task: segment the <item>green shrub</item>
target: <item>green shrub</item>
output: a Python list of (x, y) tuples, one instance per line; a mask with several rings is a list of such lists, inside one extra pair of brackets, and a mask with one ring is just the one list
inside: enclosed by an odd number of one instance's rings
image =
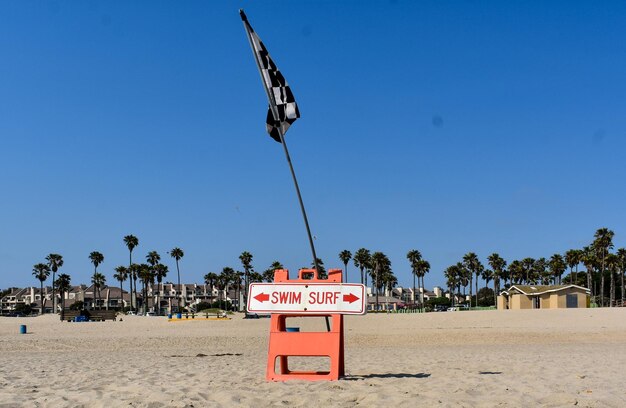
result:
[(198, 311), (202, 311), (206, 309), (210, 309), (212, 306), (212, 304), (207, 302), (200, 302), (195, 306), (195, 310)]
[(82, 301), (77, 301), (70, 305), (70, 310), (83, 310), (84, 306), (84, 302)]
[(15, 310), (16, 313), (20, 313), (26, 315), (30, 315), (32, 312), (32, 308), (30, 304), (24, 304), (20, 303), (16, 305)]

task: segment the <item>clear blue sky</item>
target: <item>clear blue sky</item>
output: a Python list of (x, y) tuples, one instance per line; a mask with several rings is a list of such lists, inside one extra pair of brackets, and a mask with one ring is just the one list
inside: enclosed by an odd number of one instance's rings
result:
[(597, 227), (614, 229), (616, 247), (625, 246), (626, 102), (626, 2), (416, 2), (400, 0), (371, 2), (215, 1), (0, 1), (0, 220), (0, 287), (37, 285), (30, 270), (50, 252), (61, 253), (74, 283), (88, 282), (93, 269), (87, 255), (96, 249), (106, 256), (100, 268), (111, 284), (114, 267), (129, 261), (122, 237), (130, 233), (139, 237), (138, 258), (155, 249), (175, 269), (166, 251), (178, 245), (186, 254), (181, 263), (183, 281), (201, 282), (203, 274), (229, 266), (240, 268), (238, 256), (245, 249), (254, 255), (253, 265), (261, 272), (277, 259), (293, 271), (311, 262), (308, 243), (282, 148), (264, 132), (267, 102), (238, 13), (242, 6), (291, 86), (303, 115), (286, 134), (320, 256), (328, 267), (341, 267), (337, 253), (362, 247), (387, 253), (402, 286), (412, 282), (405, 252), (415, 248), (432, 264), (426, 285), (444, 284), (442, 271), (472, 250), (484, 261), (495, 250), (508, 260), (544, 256), (589, 244)]

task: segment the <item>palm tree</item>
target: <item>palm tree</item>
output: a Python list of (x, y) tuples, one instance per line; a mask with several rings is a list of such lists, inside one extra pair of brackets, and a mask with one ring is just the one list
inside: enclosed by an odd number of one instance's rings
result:
[(560, 254), (554, 254), (550, 259), (548, 266), (550, 271), (556, 282), (558, 279), (558, 284), (561, 284), (561, 277), (565, 270), (566, 270), (567, 266), (563, 258)]
[(139, 278), (142, 282), (142, 309), (143, 309), (142, 313), (145, 315), (148, 310), (148, 293), (147, 289), (149, 285), (154, 279), (154, 274), (153, 269), (150, 265), (141, 263), (139, 266), (138, 274)]
[[(466, 291), (465, 293), (466, 288), (470, 282), (470, 278), (471, 280), (472, 273), (470, 270), (466, 268), (464, 264), (460, 262), (459, 261), (456, 265), (456, 266), (459, 272), (459, 294), (460, 292), (460, 287), (464, 287), (463, 294), (463, 299), (467, 298), (466, 297)], [(471, 284), (470, 287), (471, 289)]]
[[(324, 262), (320, 258), (316, 258), (317, 264), (317, 278), (320, 279), (326, 279), (327, 275), (326, 270), (324, 266)], [(311, 264), (311, 268), (315, 269), (316, 262), (312, 262)]]
[(161, 300), (161, 296), (163, 289), (162, 281), (166, 276), (169, 271), (168, 267), (165, 264), (158, 263), (153, 266), (154, 276), (156, 277), (158, 294), (157, 301), (156, 314), (160, 316), (160, 312), (161, 306), (160, 304)]
[(214, 283), (215, 287), (217, 290), (217, 309), (221, 309), (223, 305), (222, 302), (222, 293), (226, 285), (225, 282), (225, 278), (226, 277), (221, 274), (217, 274)]
[[(228, 287), (232, 280), (235, 273), (234, 269), (228, 267), (224, 267), (222, 271), (218, 277), (216, 282), (219, 290), (224, 292), (224, 310), (228, 310), (227, 301), (227, 297)], [(218, 292), (218, 296), (219, 294), (221, 292)]]
[(387, 302), (388, 297), (392, 292), (393, 288), (397, 286), (398, 282), (396, 277), (389, 268), (381, 277), (381, 285), (385, 292), (385, 298), (386, 310), (389, 310), (388, 301)]
[(577, 284), (577, 269), (575, 274), (574, 271), (574, 267), (578, 268), (580, 261), (582, 251), (574, 249), (572, 249), (565, 252), (565, 262), (570, 269), (570, 283)]
[(212, 297), (213, 293), (213, 290), (218, 277), (218, 275), (212, 272), (210, 272), (204, 275), (204, 281), (206, 285), (207, 285)]
[(242, 297), (241, 294), (241, 287), (244, 280), (245, 274), (245, 273), (240, 271), (236, 271), (233, 278), (233, 282), (236, 286), (235, 285), (236, 288), (235, 293), (237, 301), (237, 311), (242, 311), (241, 304)]
[[(486, 288), (487, 290), (489, 281), (493, 280), (495, 281), (495, 274), (493, 270), (485, 268), (482, 272), (481, 275), (482, 278), (485, 282), (485, 297), (487, 294)], [(494, 304), (495, 302), (495, 282), (494, 283)], [(477, 294), (477, 307), (478, 305), (478, 299), (479, 301), (478, 295), (478, 291)]]
[(254, 271), (250, 273), (250, 276), (251, 282), (262, 282), (263, 280), (263, 275), (260, 273)]
[(356, 267), (360, 269), (361, 279), (361, 284), (365, 284), (367, 287), (367, 276), (364, 272), (364, 270), (369, 268), (371, 263), (371, 258), (370, 251), (364, 248), (361, 248), (356, 251), (353, 258), (353, 262)]
[(253, 269), (252, 263), (253, 255), (249, 252), (243, 251), (239, 257), (240, 260), (244, 269), (244, 281), (245, 289), (244, 298), (244, 302), (247, 306), (247, 298), (249, 289), (250, 279), (250, 273)]
[(417, 264), (418, 278), (421, 279), (420, 302), (421, 307), (424, 312), (424, 297), (425, 287), (424, 280), (425, 274), (430, 271), (430, 263), (422, 258)]
[(444, 272), (444, 276), (446, 277), (446, 282), (449, 289), (450, 294), (450, 298), (452, 306), (455, 306), (455, 297), (456, 299), (455, 291), (457, 288), (460, 293), (460, 282), (461, 272), (457, 265), (452, 265), (447, 268)]
[(149, 265), (154, 266), (159, 263), (161, 258), (157, 251), (150, 251), (146, 256), (146, 260)]
[(499, 283), (500, 278), (504, 278), (506, 286), (506, 276), (505, 274), (506, 262), (498, 253), (494, 253), (488, 256), (488, 262), (493, 271), (494, 279), (494, 295), (498, 296), (497, 293), (500, 290)]
[(119, 266), (115, 268), (116, 273), (113, 275), (114, 279), (115, 279), (120, 282), (120, 311), (124, 311), (123, 292), (123, 282), (127, 280), (129, 272), (128, 270), (129, 269), (124, 266)]
[(625, 299), (624, 277), (626, 273), (626, 249), (624, 248), (619, 248), (616, 252), (616, 253), (619, 258), (620, 269), (621, 287), (621, 300), (622, 306), (626, 306), (624, 303)]
[(274, 261), (270, 266), (270, 267), (263, 272), (262, 277), (262, 281), (269, 282), (273, 282), (274, 280), (275, 271), (280, 269), (284, 269), (284, 266), (278, 261)]
[(155, 266), (160, 263), (161, 258), (157, 251), (150, 251), (146, 256), (146, 260), (148, 264), (149, 266), (150, 264), (150, 279), (148, 283), (152, 290), (152, 294), (154, 297), (154, 288), (152, 287), (154, 283), (154, 279), (156, 275), (156, 271)]
[[(105, 276), (101, 273), (97, 272), (96, 271), (92, 277), (92, 278), (91, 282), (94, 288), (94, 298), (96, 298), (96, 300), (95, 304), (96, 304), (100, 305), (98, 307), (100, 310), (101, 306), (100, 307), (101, 299), (101, 288), (105, 285), (106, 281), (106, 280)], [(108, 303), (107, 305), (107, 310), (108, 308)], [(97, 293), (97, 298), (96, 295), (96, 291)]]
[(591, 247), (583, 247), (582, 254), (580, 259), (587, 271), (587, 287), (591, 292), (592, 297), (594, 292), (593, 289), (593, 284), (592, 277), (593, 271), (596, 267), (597, 263), (596, 253), (593, 251)]
[(344, 282), (348, 282), (348, 277), (347, 266), (352, 256), (351, 252), (348, 250), (344, 250), (339, 253), (339, 257), (342, 262), (344, 265), (345, 275)]
[(509, 272), (510, 286), (517, 284), (523, 280), (523, 267), (521, 262), (517, 260), (515, 260), (510, 263), (508, 270)]
[(549, 285), (552, 283), (556, 284), (556, 280), (553, 275), (552, 271), (548, 268), (544, 268), (540, 276), (542, 286), (543, 285)]
[(376, 310), (380, 309), (379, 308), (379, 291), (382, 287), (382, 277), (387, 273), (391, 273), (391, 262), (385, 254), (381, 252), (374, 252), (371, 257), (371, 263), (372, 269), (371, 269), (373, 284), (373, 286), (376, 290)]
[(184, 257), (184, 253), (182, 249), (175, 247), (169, 252), (170, 256), (176, 260), (177, 275), (178, 281), (178, 286), (179, 290), (177, 290), (178, 304), (178, 309), (179, 311), (181, 307), (180, 302), (180, 296), (179, 292), (181, 287), (180, 280), (179, 261)]
[(416, 300), (416, 278), (419, 274), (418, 266), (418, 262), (422, 259), (421, 253), (417, 250), (413, 249), (408, 252), (406, 256), (410, 264), (412, 272), (413, 278), (413, 303), (415, 306)]
[(478, 279), (484, 268), (480, 262), (477, 255), (472, 252), (470, 252), (463, 256), (463, 263), (465, 267), (470, 273), (470, 309), (472, 306), (472, 300), (473, 296), (472, 289), (472, 285), (473, 275), (476, 275), (476, 295), (478, 292)]
[(49, 276), (50, 272), (50, 268), (47, 264), (39, 263), (33, 266), (32, 273), (34, 277), (40, 281), (40, 297), (41, 305), (40, 314), (42, 315), (45, 309), (45, 300), (43, 288), (43, 284)]
[(61, 255), (57, 254), (49, 254), (46, 258), (48, 265), (52, 271), (53, 276), (52, 281), (52, 295), (53, 313), (56, 313), (57, 309), (56, 303), (55, 286), (55, 277), (56, 273), (61, 266), (63, 266), (63, 259)]
[[(134, 294), (131, 289), (130, 297), (131, 295), (131, 308), (135, 313), (137, 310), (137, 297), (136, 293), (137, 287), (137, 282), (141, 269), (140, 265), (135, 263), (131, 263), (128, 268), (129, 274), (129, 279), (131, 288), (134, 288)], [(134, 307), (133, 305), (134, 302)]]
[(615, 300), (615, 278), (614, 280), (615, 275), (619, 269), (620, 265), (620, 260), (618, 255), (609, 253), (606, 257), (606, 265), (610, 275), (610, 288), (609, 303), (609, 307), (613, 307)]
[(551, 276), (547, 270), (547, 264), (546, 259), (542, 257), (534, 261), (529, 273), (529, 278), (532, 284), (536, 284), (541, 281), (543, 285), (544, 284), (549, 284)]
[[(92, 284), (97, 274), (97, 267), (103, 262), (104, 258), (103, 254), (97, 251), (92, 251), (89, 256), (90, 261), (91, 261), (94, 266), (94, 274), (92, 278)], [(94, 286), (94, 299), (95, 297), (95, 292), (96, 288)]]
[[(123, 239), (129, 251), (129, 271), (131, 274), (129, 281), (130, 281), (130, 286), (131, 310), (136, 311), (136, 304), (137, 292), (136, 288), (137, 274), (136, 275), (137, 269), (133, 273), (131, 266), (133, 264), (132, 259), (132, 253), (134, 248), (138, 246), (139, 242), (137, 237), (133, 235), (126, 235)], [(134, 285), (134, 291), (133, 288), (133, 283)]]
[(605, 228), (599, 228), (594, 235), (594, 241), (592, 245), (600, 254), (601, 264), (600, 274), (601, 280), (601, 305), (604, 306), (604, 285), (605, 277), (604, 279), (605, 261), (609, 250), (613, 248), (613, 244), (612, 240), (614, 236), (614, 232)]
[(532, 277), (533, 268), (535, 267), (535, 263), (536, 263), (535, 259), (530, 257), (526, 257), (528, 258), (524, 258), (521, 262), (522, 272), (523, 270), (524, 283), (529, 284)]
[(65, 308), (65, 299), (64, 294), (70, 290), (71, 288), (70, 275), (62, 273), (64, 274), (59, 274), (58, 278), (56, 281), (56, 285), (60, 295), (61, 299), (61, 312), (62, 316)]

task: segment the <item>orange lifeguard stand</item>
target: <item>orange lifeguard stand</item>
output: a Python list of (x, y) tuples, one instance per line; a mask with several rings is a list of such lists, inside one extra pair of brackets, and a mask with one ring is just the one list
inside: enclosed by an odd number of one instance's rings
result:
[[(268, 358), (266, 376), (267, 381), (304, 380), (312, 381), (325, 380), (336, 380), (345, 375), (344, 366), (344, 339), (343, 314), (292, 314), (272, 313), (271, 317)], [(274, 283), (342, 283), (342, 271), (338, 269), (329, 269), (327, 280), (319, 280), (316, 269), (300, 269), (298, 279), (289, 280), (288, 270), (275, 270)], [(286, 321), (287, 317), (330, 317), (333, 321), (329, 332), (286, 332)], [(288, 358), (293, 356), (312, 357), (330, 357), (330, 371), (293, 371), (289, 369)], [(279, 372), (276, 372), (276, 359), (279, 359)], [(312, 275), (313, 279), (304, 279), (304, 275)]]

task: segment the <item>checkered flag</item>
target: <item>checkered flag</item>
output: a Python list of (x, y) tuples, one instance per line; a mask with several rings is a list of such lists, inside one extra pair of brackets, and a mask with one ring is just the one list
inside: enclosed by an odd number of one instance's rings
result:
[(264, 45), (249, 23), (243, 10), (239, 11), (244, 24), (266, 91), (268, 95), (270, 105), (268, 111), (266, 122), (267, 131), (272, 138), (280, 143), (281, 141), (281, 135), (284, 136), (290, 126), (300, 115), (295, 99), (285, 79), (277, 68)]

